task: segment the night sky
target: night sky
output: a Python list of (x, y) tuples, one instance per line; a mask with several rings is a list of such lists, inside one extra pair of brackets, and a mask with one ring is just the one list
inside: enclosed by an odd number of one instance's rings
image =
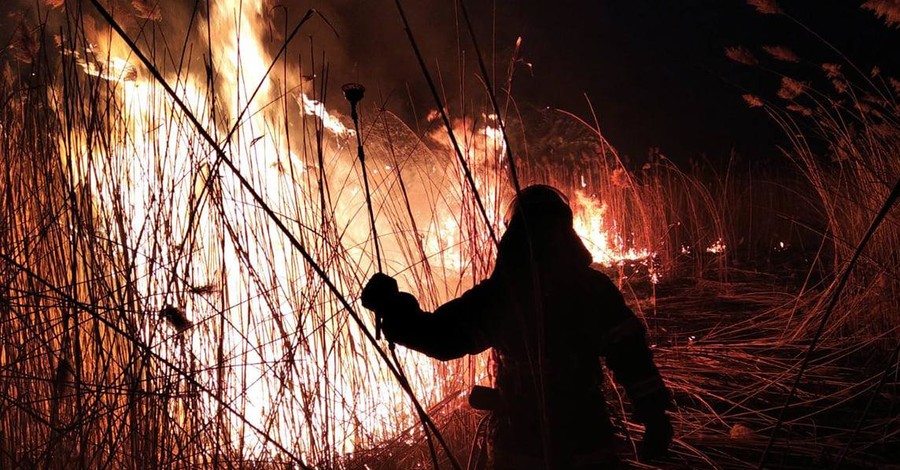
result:
[[(605, 1), (541, 0), (537, 1), (499, 0), (492, 2), (467, 2), (488, 59), (494, 49), (500, 83), (516, 37), (524, 37), (520, 58), (532, 64), (532, 69), (519, 65), (514, 76), (513, 95), (522, 108), (560, 108), (591, 120), (586, 97), (592, 102), (606, 138), (638, 164), (653, 146), (677, 162), (690, 159), (727, 160), (733, 151), (750, 160), (778, 158), (777, 145), (784, 143), (781, 130), (759, 109), (750, 109), (740, 95), (748, 92), (774, 100), (782, 72), (799, 78), (822, 77), (821, 63), (843, 61), (823, 40), (828, 41), (866, 73), (876, 64), (887, 73), (897, 72), (900, 47), (900, 31), (888, 27), (854, 1), (782, 1), (778, 3), (790, 17), (760, 14), (743, 0), (609, 0)], [(396, 90), (410, 84), (417, 106), (433, 105), (392, 2), (373, 2), (333, 11), (343, 39), (365, 52), (352, 57), (354, 73), (379, 87)], [(474, 53), (460, 21), (458, 41), (453, 2), (405, 3), (416, 37), (431, 64), (440, 63), (445, 78), (456, 73), (458, 52)], [(761, 59), (761, 67), (752, 68), (726, 59), (724, 49), (733, 46), (746, 46)], [(759, 49), (763, 46), (788, 46), (802, 58), (799, 64), (778, 63)], [(474, 61), (468, 62), (466, 75), (478, 73)], [(804, 26), (821, 36), (820, 40), (805, 30)], [(449, 85), (451, 101), (457, 96)], [(473, 80), (467, 86), (479, 86)]]
[[(774, 99), (782, 72), (801, 78), (821, 76), (820, 63), (844, 61), (821, 40), (804, 30), (804, 25), (824, 38), (867, 73), (875, 64), (894, 77), (900, 69), (900, 29), (887, 27), (869, 11), (858, 8), (861, 1), (831, 0), (778, 1), (788, 16), (760, 15), (743, 0), (532, 0), (466, 1), (468, 5), (488, 65), (496, 68), (495, 84), (501, 83), (517, 37), (523, 37), (520, 57), (533, 67), (517, 66), (513, 83), (513, 95), (521, 109), (561, 108), (591, 121), (587, 98), (597, 112), (603, 133), (611, 143), (638, 165), (653, 146), (677, 162), (700, 157), (713, 161), (728, 159), (732, 151), (752, 160), (778, 156), (777, 145), (783, 142), (780, 131), (761, 110), (748, 108), (741, 97), (745, 92)], [(272, 25), (294, 24), (310, 7), (318, 9), (331, 26), (316, 17), (290, 47), (289, 58), (302, 57), (308, 70), (310, 55), (328, 60), (331, 108), (345, 105), (338, 92), (342, 82), (361, 81), (377, 96), (389, 96), (387, 107), (411, 122), (435, 107), (405, 34), (393, 0), (284, 1), (291, 16), (283, 18), (285, 9), (272, 8)], [(442, 91), (458, 112), (462, 88), (470, 99), (480, 91), (474, 53), (454, 2), (449, 0), (404, 1), (416, 37), (433, 73), (442, 79)], [(162, 29), (184, 30), (196, 0), (163, 0)], [(761, 58), (761, 67), (753, 68), (728, 60), (723, 51), (729, 46), (745, 46)], [(792, 48), (803, 60), (800, 64), (783, 64), (767, 58), (759, 46), (776, 45)], [(34, 8), (33, 0), (0, 4), (2, 19), (17, 9)], [(279, 46), (277, 35), (270, 39), (273, 51)]]
[[(822, 42), (785, 17), (760, 15), (743, 1), (721, 0), (642, 0), (582, 2), (564, 0), (556, 2), (533, 2), (524, 12), (524, 36), (531, 39), (525, 52), (535, 64), (534, 79), (522, 74), (518, 90), (530, 101), (571, 110), (585, 116), (588, 111), (580, 91), (587, 93), (599, 114), (603, 132), (622, 152), (641, 159), (652, 145), (679, 161), (703, 155), (712, 160), (727, 158), (732, 149), (749, 159), (766, 158), (776, 152), (775, 145), (782, 143), (781, 132), (762, 111), (749, 109), (740, 96), (748, 92), (774, 98), (780, 78), (774, 71), (795, 74), (798, 78), (823, 75), (818, 68), (822, 62), (841, 62), (837, 55)], [(871, 12), (859, 9), (859, 2), (826, 0), (811, 2), (779, 2), (786, 12), (833, 44), (867, 73), (874, 64), (896, 72), (900, 48), (900, 31), (885, 27)], [(740, 45), (754, 51), (768, 71), (739, 64), (725, 57), (724, 47)], [(799, 65), (783, 64), (767, 58), (759, 47), (765, 45), (784, 45), (794, 50), (803, 59)]]

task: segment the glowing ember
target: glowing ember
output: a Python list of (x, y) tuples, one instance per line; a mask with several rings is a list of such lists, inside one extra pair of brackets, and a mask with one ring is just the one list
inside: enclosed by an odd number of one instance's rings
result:
[(716, 254), (721, 254), (725, 252), (726, 246), (723, 240), (720, 237), (717, 241), (710, 246), (706, 248), (706, 252)]

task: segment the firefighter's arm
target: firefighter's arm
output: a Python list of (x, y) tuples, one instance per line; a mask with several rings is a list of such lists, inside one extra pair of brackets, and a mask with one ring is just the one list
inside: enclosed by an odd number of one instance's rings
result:
[(642, 458), (653, 458), (665, 455), (673, 437), (673, 428), (666, 411), (670, 403), (670, 393), (663, 382), (646, 341), (646, 331), (641, 321), (628, 310), (629, 315), (625, 315), (607, 334), (608, 340), (606, 355), (606, 364), (613, 372), (616, 381), (624, 387), (634, 409), (633, 419), (645, 425), (644, 437), (638, 446)]
[(395, 281), (392, 289), (391, 284), (384, 275), (376, 275), (367, 285), (362, 294), (363, 305), (382, 317), (382, 329), (388, 340), (423, 353), (440, 360), (448, 360), (462, 357), (468, 354), (476, 354), (490, 347), (490, 340), (486, 325), (487, 313), (495, 296), (490, 281), (486, 281), (472, 288), (460, 297), (441, 306), (432, 313), (423, 312), (413, 294), (397, 291)]
[(654, 362), (646, 338), (646, 331), (642, 322), (629, 310), (627, 315), (623, 315), (605, 335), (605, 354), (607, 367), (613, 372), (616, 382), (623, 386), (635, 410), (635, 420), (644, 423), (664, 414), (670, 402), (670, 394), (664, 383)]
[(644, 325), (626, 305), (621, 294), (612, 282), (606, 278), (607, 301), (609, 317), (601, 343), (607, 366), (613, 373), (615, 380), (625, 389), (634, 409), (634, 420), (644, 424), (646, 429), (642, 445), (642, 454), (646, 457), (658, 456), (665, 453), (672, 438), (672, 426), (665, 410), (670, 406), (671, 396), (661, 377), (648, 344)]

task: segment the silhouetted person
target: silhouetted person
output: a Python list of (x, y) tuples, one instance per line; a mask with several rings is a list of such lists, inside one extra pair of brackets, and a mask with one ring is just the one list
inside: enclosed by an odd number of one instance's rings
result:
[(456, 299), (447, 302), (432, 313), (423, 313), (413, 295), (399, 292), (394, 278), (381, 274), (374, 275), (362, 292), (362, 304), (382, 317), (385, 338), (443, 361), (493, 348), (496, 367), (496, 386), (499, 399), (494, 413), (493, 450), (495, 469), (580, 469), (613, 468), (619, 463), (613, 450), (613, 430), (604, 400), (604, 379), (599, 358), (603, 357), (617, 380), (626, 390), (633, 407), (635, 420), (647, 426), (640, 450), (645, 457), (664, 455), (672, 439), (672, 427), (665, 411), (671, 398), (662, 381), (647, 344), (645, 326), (626, 305), (620, 292), (607, 276), (591, 268), (591, 256), (573, 229), (573, 215), (565, 197), (551, 186), (537, 185), (523, 189), (513, 202), (492, 275)]

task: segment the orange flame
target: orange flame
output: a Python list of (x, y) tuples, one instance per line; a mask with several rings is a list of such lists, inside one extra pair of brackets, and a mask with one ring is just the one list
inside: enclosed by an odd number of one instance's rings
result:
[[(216, 153), (198, 138), (189, 120), (164, 91), (119, 55), (104, 63), (79, 59), (86, 73), (112, 81), (118, 110), (111, 123), (113, 147), (104, 149), (91, 148), (87, 129), (73, 129), (73, 135), (59, 143), (62, 155), (74, 157), (78, 182), (92, 186), (96, 206), (104, 208), (106, 229), (115, 235), (121, 255), (134, 259), (138, 291), (145, 293), (145, 311), (156, 311), (169, 302), (177, 303), (196, 326), (186, 331), (188, 341), (181, 346), (157, 324), (148, 322), (142, 334), (163, 356), (176, 359), (187, 350), (202, 365), (203, 380), (213, 383), (218, 366), (229, 370), (230, 389), (226, 398), (237, 402), (247, 420), (261, 428), (273, 422), (294, 423), (297, 416), (307, 417), (301, 424), (279, 426), (271, 433), (284, 443), (312, 442), (328, 430), (333, 452), (344, 453), (390, 436), (416, 419), (406, 403), (396, 403), (402, 392), (386, 369), (369, 360), (360, 367), (357, 357), (376, 358), (375, 351), (364, 342), (361, 332), (347, 327), (346, 314), (335, 298), (322, 299), (322, 283), (313, 277), (284, 235), (256, 208), (236, 177), (218, 169)], [(212, 62), (219, 78), (216, 90), (204, 90), (204, 83), (189, 76), (165, 77), (212, 135), (233, 137), (220, 145), (240, 171), (284, 219), (294, 221), (300, 238), (319, 245), (329, 269), (343, 288), (360, 285), (358, 280), (373, 269), (371, 240), (355, 155), (337, 144), (323, 170), (339, 187), (333, 189), (331, 212), (321, 205), (323, 191), (301, 176), (309, 166), (287, 140), (284, 122), (262, 104), (274, 101), (272, 79), (264, 73), (272, 59), (259, 39), (264, 8), (260, 0), (230, 0), (210, 3), (209, 29), (215, 32)], [(462, 208), (472, 199), (472, 191), (453, 155), (430, 162), (372, 172), (382, 180), (372, 182), (379, 209), (378, 227), (387, 267), (399, 273), (409, 268), (409, 246), (419, 242), (427, 265), (440, 272), (431, 305), (453, 296), (471, 282), (474, 259), (491, 250), (483, 219)], [(475, 188), (483, 197), (489, 225), (499, 230), (501, 200), (512, 192), (504, 177), (508, 149), (495, 115), (483, 115), (479, 121), (456, 120), (454, 132), (463, 143), (464, 159), (475, 168)], [(602, 200), (587, 195), (584, 178), (572, 201), (576, 232), (583, 238), (596, 263), (605, 264), (648, 258), (650, 251), (628, 246)], [(446, 390), (433, 377), (442, 375), (466, 382), (487, 380), (486, 358), (476, 359), (473, 364), (443, 365), (423, 358), (403, 357), (415, 392), (427, 402), (436, 402)], [(385, 221), (392, 209), (385, 195), (401, 171), (415, 172), (411, 211), (420, 233), (406, 233)], [(317, 117), (338, 141), (354, 136), (342, 117), (327, 110), (323, 104), (300, 92), (295, 99), (300, 113)], [(217, 285), (222, 293), (215, 299), (168, 287), (181, 282), (192, 285)], [(247, 429), (236, 427), (231, 432), (254, 448), (265, 449)], [(214, 114), (212, 95), (228, 105), (234, 123)], [(314, 398), (306, 403), (283, 399), (285, 393), (299, 396), (312, 390)], [(221, 344), (233, 354), (222, 360), (208, 345)], [(294, 374), (289, 385), (273, 371), (283, 366)], [(447, 155), (453, 154), (442, 130), (431, 137), (446, 144)], [(355, 422), (365, 433), (335, 425)], [(315, 332), (319, 345), (310, 345), (307, 332)], [(108, 206), (123, 207), (121, 220)], [(361, 410), (357, 403), (377, 403), (371, 409)], [(217, 409), (211, 402), (207, 411), (212, 419)], [(173, 403), (173, 417), (185, 413)], [(248, 90), (260, 90), (251, 103)], [(300, 77), (280, 77), (301, 83)], [(328, 239), (328, 230), (340, 234)]]
[(606, 219), (607, 205), (579, 190), (574, 195), (572, 202), (575, 229), (592, 255), (594, 262), (603, 265), (610, 265), (626, 261), (633, 261), (646, 259), (652, 255), (650, 251), (627, 246), (618, 231), (615, 223)]

